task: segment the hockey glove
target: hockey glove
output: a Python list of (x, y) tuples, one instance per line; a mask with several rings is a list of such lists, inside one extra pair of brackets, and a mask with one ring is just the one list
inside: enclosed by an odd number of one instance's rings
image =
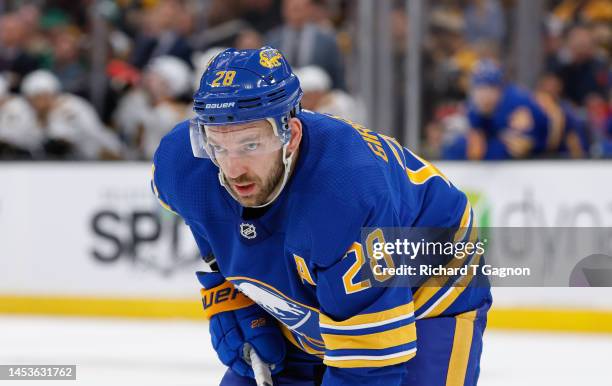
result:
[(245, 358), (244, 353), (249, 351), (244, 349), (246, 343), (250, 344), (262, 361), (269, 365), (272, 375), (282, 370), (285, 353), (284, 339), (273, 318), (260, 307), (239, 291), (219, 273), (213, 273), (197, 272), (198, 279), (204, 288), (201, 291), (205, 314), (210, 321), (210, 332), (213, 346), (221, 362), (232, 369), (237, 374), (254, 378), (254, 373), (250, 365), (250, 359)]

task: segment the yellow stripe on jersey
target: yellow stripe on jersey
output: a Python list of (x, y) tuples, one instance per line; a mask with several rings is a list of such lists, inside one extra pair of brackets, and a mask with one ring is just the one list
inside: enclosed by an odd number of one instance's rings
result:
[[(446, 182), (449, 187), (451, 184), (447, 177), (436, 167), (432, 164), (424, 159), (420, 157), (408, 149), (405, 148), (413, 157), (423, 164), (423, 166), (417, 170), (413, 171), (407, 167), (406, 170), (409, 178), (413, 183), (418, 184), (422, 184), (431, 178), (437, 176), (441, 178)], [(414, 177), (414, 181), (411, 177), (412, 174)]]
[(322, 359), (325, 351), (318, 351), (307, 345), (299, 343), (295, 338), (291, 330), (288, 329), (284, 324), (279, 322), (278, 324), (283, 335), (289, 342), (299, 349), (309, 354), (314, 355)]
[(452, 349), (447, 373), (446, 386), (463, 386), (465, 381), (465, 377), (469, 360), (473, 335), (474, 323), (476, 316), (476, 311), (471, 311), (455, 316), (455, 330)]
[(339, 359), (331, 357), (325, 356), (323, 363), (328, 366), (343, 368), (374, 367), (381, 367), (393, 365), (405, 362), (413, 358), (416, 354), (416, 348), (415, 348), (402, 352), (379, 357), (373, 356), (364, 356), (358, 355), (341, 357), (344, 359)]
[(332, 350), (343, 349), (385, 349), (404, 344), (410, 343), (416, 340), (416, 331), (415, 322), (410, 323), (410, 324), (389, 330), (375, 333), (360, 335), (322, 334), (326, 349)]
[(353, 330), (357, 329), (373, 327), (386, 324), (412, 316), (414, 311), (414, 306), (412, 300), (411, 302), (394, 308), (378, 312), (356, 315), (348, 319), (341, 321), (335, 321), (322, 313), (320, 313), (319, 326), (331, 329), (345, 330), (349, 329)]
[[(413, 295), (415, 307), (417, 311), (433, 298), (447, 282), (449, 280), (449, 276), (444, 275), (440, 276), (435, 276), (428, 279)], [(465, 264), (465, 259), (454, 258), (449, 263), (445, 265), (445, 268), (458, 268)], [(475, 242), (478, 236), (476, 228), (472, 227), (470, 235), (469, 242)]]
[(423, 184), (430, 179), (435, 177), (439, 177), (443, 179), (449, 187), (451, 185), (450, 182), (444, 174), (432, 164), (417, 156), (414, 153), (410, 152), (413, 156), (419, 160), (423, 165), (422, 167), (416, 170), (412, 170), (406, 166), (406, 172), (409, 179), (412, 183), (418, 185)]
[(465, 236), (465, 234), (469, 228), (472, 216), (471, 210), (471, 206), (469, 201), (467, 201), (460, 223), (459, 229), (456, 234), (454, 239), (455, 243), (461, 241)]
[(403, 160), (403, 157), (400, 157), (400, 152), (401, 152), (403, 156), (402, 147), (396, 140), (397, 139), (381, 134), (378, 135), (387, 143), (389, 147), (392, 151), (397, 161), (402, 168), (405, 168), (405, 160)]
[[(469, 273), (460, 278), (453, 286), (447, 289), (437, 302), (433, 304), (430, 308), (418, 316), (417, 319), (428, 317), (429, 318), (438, 316), (443, 313), (446, 309), (452, 305), (457, 298), (461, 295), (473, 278), (474, 274), (474, 270), (468, 270)], [(470, 264), (473, 265), (479, 265), (482, 254), (476, 254)]]

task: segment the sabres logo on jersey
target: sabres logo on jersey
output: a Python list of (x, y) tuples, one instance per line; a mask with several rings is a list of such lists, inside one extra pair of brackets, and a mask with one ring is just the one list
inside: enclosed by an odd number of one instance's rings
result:
[(274, 49), (267, 49), (260, 52), (260, 63), (263, 67), (271, 69), (281, 66), (280, 59), (282, 58), (281, 54), (278, 50)]
[(319, 340), (322, 340), (319, 329), (319, 315), (317, 310), (304, 305), (290, 299), (279, 292), (267, 287), (262, 283), (241, 278), (231, 278), (231, 280), (238, 289), (247, 296), (254, 301), (290, 329), (302, 335)]

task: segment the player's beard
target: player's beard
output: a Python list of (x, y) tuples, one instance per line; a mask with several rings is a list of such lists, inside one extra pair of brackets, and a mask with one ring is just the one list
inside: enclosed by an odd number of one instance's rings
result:
[[(282, 152), (279, 152), (279, 157), (274, 163), (274, 168), (263, 182), (259, 177), (244, 175), (229, 181), (232, 183), (229, 187), (237, 198), (241, 205), (251, 207), (260, 206), (267, 203), (272, 194), (274, 194), (279, 186), (283, 177), (285, 171), (282, 156)], [(232, 184), (247, 184), (250, 183), (255, 183), (259, 190), (254, 196), (240, 197), (235, 190)]]

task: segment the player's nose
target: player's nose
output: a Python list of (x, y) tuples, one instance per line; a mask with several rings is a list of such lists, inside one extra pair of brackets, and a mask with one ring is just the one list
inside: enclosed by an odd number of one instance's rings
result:
[(225, 166), (224, 171), (227, 177), (231, 179), (235, 179), (239, 177), (247, 172), (246, 168), (246, 164), (242, 158), (238, 157), (228, 157), (225, 161)]

